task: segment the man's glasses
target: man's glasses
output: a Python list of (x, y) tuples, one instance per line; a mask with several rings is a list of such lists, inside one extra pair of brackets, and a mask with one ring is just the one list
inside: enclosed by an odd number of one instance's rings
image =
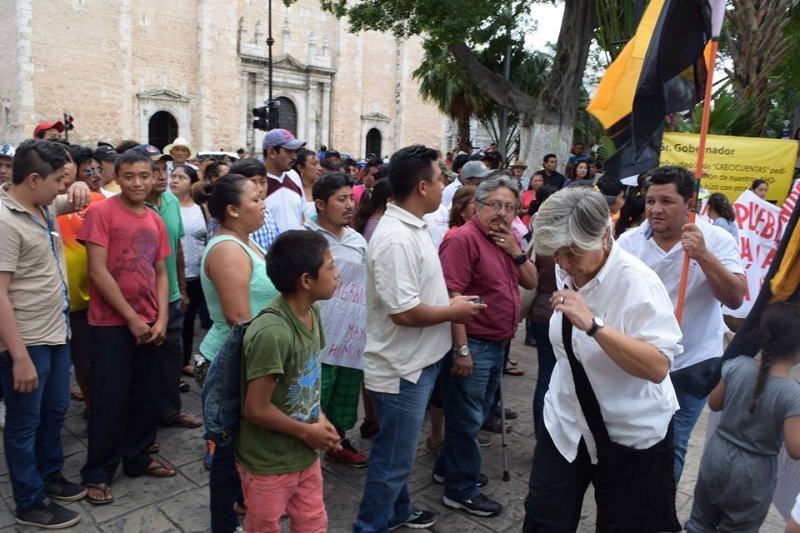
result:
[(101, 165), (96, 167), (91, 167), (84, 169), (83, 173), (87, 178), (91, 178), (92, 177), (96, 174), (98, 175), (102, 175), (102, 169)]
[(518, 204), (504, 204), (498, 201), (488, 202), (478, 201), (477, 203), (490, 208), (495, 212), (499, 212), (504, 209), (508, 213), (516, 213), (518, 208)]

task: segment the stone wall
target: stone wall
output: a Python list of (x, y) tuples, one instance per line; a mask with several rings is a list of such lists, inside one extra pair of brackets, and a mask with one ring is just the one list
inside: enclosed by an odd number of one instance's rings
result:
[[(176, 119), (179, 135), (186, 137), (200, 150), (232, 150), (245, 145), (257, 146), (263, 133), (252, 131), (250, 109), (267, 97), (266, 59), (267, 1), (263, 0), (61, 0), (7, 0), (0, 3), (0, 52), (7, 60), (0, 64), (0, 137), (16, 142), (29, 137), (39, 120), (59, 120), (66, 111), (74, 116), (76, 127), (69, 140), (90, 145), (101, 139), (114, 143), (127, 138), (147, 141), (149, 120), (158, 111), (167, 111)], [(365, 155), (366, 132), (374, 128), (381, 132), (383, 154), (416, 141), (439, 147), (444, 139), (445, 122), (434, 106), (420, 101), (411, 73), (419, 63), (422, 52), (419, 41), (398, 42), (391, 35), (374, 32), (347, 33), (347, 23), (319, 9), (319, 0), (300, 0), (289, 7), (273, 0), (273, 26), (275, 70), (275, 95), (289, 98), (298, 111), (297, 135), (315, 146), (322, 144), (359, 156)]]

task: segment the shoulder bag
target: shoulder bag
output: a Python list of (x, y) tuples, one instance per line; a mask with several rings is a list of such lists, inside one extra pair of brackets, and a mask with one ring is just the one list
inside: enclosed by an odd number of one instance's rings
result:
[(611, 440), (603, 420), (599, 403), (583, 366), (577, 359), (572, 348), (572, 338), (573, 324), (563, 315), (562, 324), (562, 338), (573, 376), (577, 397), (596, 444), (598, 464), (592, 481), (594, 486), (597, 509), (596, 532), (601, 533), (645, 533), (680, 532), (682, 528), (677, 518), (675, 506), (676, 489), (674, 463), (673, 424), (671, 420), (665, 439), (649, 448), (641, 450), (615, 443)]

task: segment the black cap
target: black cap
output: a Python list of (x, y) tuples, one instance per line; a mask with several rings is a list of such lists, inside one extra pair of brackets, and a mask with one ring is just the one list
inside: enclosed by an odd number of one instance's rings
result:
[(115, 151), (113, 147), (103, 145), (98, 147), (94, 151), (94, 156), (97, 160), (102, 161), (115, 161), (119, 154)]

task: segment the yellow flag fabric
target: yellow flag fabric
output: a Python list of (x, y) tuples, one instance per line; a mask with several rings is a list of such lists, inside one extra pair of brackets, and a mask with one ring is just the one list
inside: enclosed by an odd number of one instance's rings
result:
[(655, 27), (664, 4), (664, 0), (651, 0), (647, 7), (634, 36), (625, 46), (620, 54), (608, 68), (600, 82), (594, 97), (586, 109), (595, 116), (607, 130), (631, 113), (635, 93), (641, 73), (642, 67)]
[(800, 226), (795, 225), (789, 239), (785, 253), (783, 257), (778, 271), (771, 280), (771, 288), (773, 295), (770, 303), (785, 301), (797, 291), (800, 286)]

